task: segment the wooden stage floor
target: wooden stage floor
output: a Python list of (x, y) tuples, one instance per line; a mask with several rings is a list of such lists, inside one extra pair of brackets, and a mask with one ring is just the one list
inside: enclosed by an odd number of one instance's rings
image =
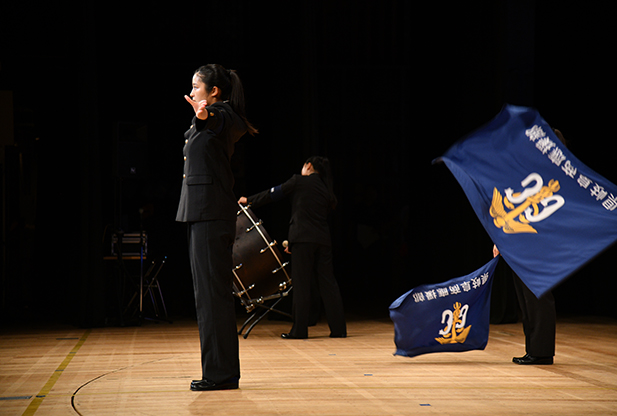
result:
[(262, 321), (246, 339), (240, 338), (242, 376), (239, 390), (211, 392), (193, 392), (189, 390), (190, 380), (200, 377), (199, 346), (196, 322), (148, 323), (139, 327), (83, 329), (69, 327), (3, 330), (0, 340), (0, 415), (381, 415), (617, 415), (617, 320), (605, 318), (572, 318), (558, 321), (556, 361), (553, 366), (519, 366), (511, 363), (511, 357), (523, 354), (523, 337), (521, 324), (492, 325), (488, 346), (484, 351), (432, 354), (411, 358), (394, 356), (393, 325), (388, 319), (350, 319), (348, 323), (349, 338), (331, 339), (325, 322), (311, 329), (309, 340), (282, 340), (279, 335), (290, 328), (289, 322)]

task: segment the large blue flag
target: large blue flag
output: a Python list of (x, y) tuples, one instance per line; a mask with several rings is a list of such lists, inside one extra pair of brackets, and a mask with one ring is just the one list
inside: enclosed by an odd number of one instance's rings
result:
[(617, 187), (582, 163), (562, 144), (551, 128), (535, 109), (507, 105), (491, 122), (455, 144), (438, 161), (443, 161), (461, 185), (482, 224), (508, 264), (538, 297), (550, 290), (617, 240)]
[(390, 305), (390, 316), (395, 326), (395, 344), (397, 348), (395, 354), (411, 357), (422, 354), (440, 352), (457, 352), (484, 349), (488, 341), (490, 317), (490, 300), (493, 275), (499, 257), (496, 257), (484, 266), (471, 274), (442, 283), (419, 286), (404, 294)]

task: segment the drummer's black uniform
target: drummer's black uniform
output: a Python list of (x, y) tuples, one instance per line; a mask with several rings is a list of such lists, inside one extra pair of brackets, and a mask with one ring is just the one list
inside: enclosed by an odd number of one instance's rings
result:
[(308, 332), (311, 292), (311, 280), (317, 278), (319, 290), (332, 336), (346, 336), (346, 326), (342, 301), (338, 285), (333, 274), (331, 240), (327, 219), (330, 209), (328, 189), (318, 174), (304, 176), (296, 174), (283, 184), (247, 198), (253, 209), (270, 202), (277, 201), (288, 195), (291, 199), (291, 217), (288, 238), (291, 252), (293, 296), (293, 308), (294, 324), (290, 332), (293, 337), (304, 338), (308, 336)]
[(234, 145), (247, 130), (246, 125), (227, 103), (217, 102), (208, 107), (209, 117), (204, 121), (193, 118), (193, 125), (185, 134), (184, 156), (185, 160), (181, 196), (176, 221), (188, 223), (189, 254), (194, 286), (196, 310), (201, 344), (202, 378), (219, 383), (240, 376), (238, 338), (235, 315), (235, 300), (233, 296), (232, 251), (235, 235), (237, 200), (233, 192), (234, 177), (230, 165), (230, 159), (234, 150)]

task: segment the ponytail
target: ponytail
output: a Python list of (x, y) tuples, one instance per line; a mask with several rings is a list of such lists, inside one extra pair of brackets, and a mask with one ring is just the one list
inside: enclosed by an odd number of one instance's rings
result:
[(243, 120), (247, 126), (249, 134), (253, 135), (259, 132), (247, 119), (245, 112), (245, 102), (244, 91), (243, 86), (240, 79), (235, 70), (230, 70), (228, 71), (231, 82), (231, 90), (229, 100), (231, 106), (234, 110)]

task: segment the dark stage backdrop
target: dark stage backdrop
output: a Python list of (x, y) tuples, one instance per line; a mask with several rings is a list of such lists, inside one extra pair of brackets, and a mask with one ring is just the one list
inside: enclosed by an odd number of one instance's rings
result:
[[(191, 108), (183, 101), (196, 67), (215, 62), (238, 71), (245, 85), (248, 117), (261, 131), (240, 141), (233, 162), (237, 196), (251, 194), (278, 184), (299, 171), (305, 159), (315, 153), (331, 158), (340, 205), (332, 216), (335, 267), (346, 305), (351, 311), (387, 315), (387, 306), (400, 295), (418, 284), (439, 282), (471, 272), (490, 260), (492, 245), (451, 173), (444, 166), (430, 164), (456, 140), (494, 117), (505, 102), (533, 106), (570, 141), (570, 147), (581, 160), (613, 182), (617, 182), (609, 139), (614, 104), (604, 97), (615, 95), (614, 64), (609, 55), (615, 32), (604, 7), (565, 5), (561, 2), (500, 0), (483, 4), (421, 6), (409, 1), (303, 1), (287, 3), (284, 9), (260, 2), (206, 1), (185, 8), (176, 4), (113, 6), (92, 1), (77, 6), (12, 4), (0, 6), (0, 83), (2, 114), (4, 243), (2, 262), (2, 315), (5, 320), (53, 319), (85, 326), (117, 323), (121, 305), (112, 266), (102, 258), (110, 253), (110, 238), (115, 230), (148, 232), (150, 256), (168, 257), (160, 276), (169, 313), (176, 316), (192, 316), (193, 298), (184, 226), (174, 222), (182, 173), (183, 134), (191, 122)], [(559, 313), (585, 313), (615, 316), (610, 293), (616, 289), (613, 247), (556, 290)], [(290, 207), (282, 203), (258, 210), (272, 238), (285, 240)], [(501, 306), (512, 303), (506, 289), (495, 298)]]

